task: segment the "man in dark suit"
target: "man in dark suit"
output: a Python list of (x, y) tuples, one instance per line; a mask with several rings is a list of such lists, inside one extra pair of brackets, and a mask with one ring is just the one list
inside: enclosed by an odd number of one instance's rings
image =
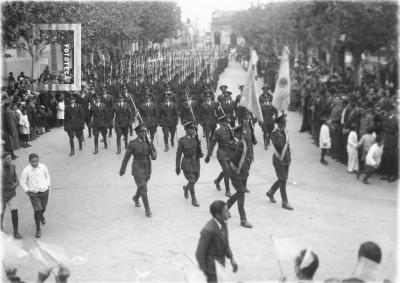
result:
[(120, 93), (118, 97), (118, 102), (114, 104), (113, 109), (113, 113), (112, 117), (115, 116), (114, 123), (117, 139), (117, 154), (121, 154), (121, 137), (123, 134), (124, 138), (125, 148), (127, 147), (128, 139), (128, 130), (130, 125), (132, 124), (133, 116), (131, 109), (127, 102), (124, 102), (124, 96)]
[(207, 222), (201, 231), (199, 241), (195, 255), (201, 270), (203, 271), (207, 278), (207, 282), (217, 282), (217, 278), (215, 265), (217, 260), (222, 266), (225, 266), (225, 258), (229, 258), (233, 268), (233, 272), (237, 272), (238, 268), (238, 265), (233, 256), (229, 242), (229, 236), (226, 222), (230, 217), (230, 215), (227, 204), (223, 201), (217, 200), (210, 205), (210, 212), (213, 218)]
[(176, 129), (178, 121), (178, 112), (177, 107), (175, 103), (171, 101), (171, 97), (170, 93), (169, 93), (165, 95), (164, 99), (165, 101), (160, 106), (160, 119), (159, 117), (160, 124), (162, 128), (164, 139), (165, 149), (165, 153), (169, 148), (168, 143), (169, 133), (171, 137), (170, 139), (172, 148), (174, 145), (174, 139), (176, 131)]
[[(179, 139), (177, 151), (176, 156), (176, 174), (179, 175), (182, 169), (185, 177), (188, 181), (187, 185), (183, 186), (184, 193), (184, 197), (188, 200), (188, 192), (189, 190), (192, 200), (192, 206), (199, 207), (195, 194), (195, 184), (198, 180), (200, 175), (200, 161), (199, 159), (203, 157), (203, 153), (201, 151), (201, 146), (195, 136), (195, 130), (196, 126), (193, 122), (189, 122), (184, 125), (186, 133), (186, 135)], [(181, 158), (183, 153), (183, 159)]]
[(82, 150), (83, 131), (85, 120), (85, 115), (81, 105), (75, 103), (76, 101), (75, 97), (71, 95), (70, 100), (70, 105), (66, 107), (65, 111), (64, 124), (64, 129), (67, 133), (69, 137), (70, 147), (71, 151), (70, 156), (74, 155), (74, 136), (76, 136), (78, 140), (79, 146), (79, 150)]
[(124, 175), (126, 168), (128, 162), (132, 154), (133, 157), (132, 168), (131, 173), (134, 177), (135, 182), (137, 186), (137, 190), (135, 194), (132, 199), (135, 203), (136, 207), (140, 207), (139, 198), (141, 197), (143, 201), (145, 208), (145, 213), (148, 218), (152, 216), (147, 195), (147, 182), (149, 181), (151, 174), (151, 160), (156, 160), (157, 154), (153, 144), (150, 142), (146, 136), (146, 128), (143, 124), (139, 124), (135, 129), (136, 135), (137, 133), (137, 138), (129, 143), (119, 172), (120, 176)]
[(107, 129), (109, 118), (107, 117), (111, 114), (109, 114), (106, 107), (104, 103), (100, 102), (100, 97), (99, 93), (95, 93), (95, 100), (90, 109), (90, 118), (93, 129), (94, 142), (95, 148), (94, 154), (98, 154), (98, 140), (99, 134), (100, 132), (103, 137), (103, 139), (105, 148), (107, 148), (108, 147), (107, 142)]
[(286, 119), (284, 114), (276, 119), (276, 122), (278, 126), (271, 134), (271, 139), (274, 151), (273, 160), (273, 164), (278, 180), (274, 183), (270, 189), (266, 194), (269, 198), (271, 202), (275, 203), (274, 194), (279, 188), (280, 190), (282, 201), (282, 207), (289, 210), (293, 210), (293, 207), (289, 205), (286, 190), (286, 185), (291, 158), (291, 153), (289, 143), (288, 134), (285, 129), (286, 125)]

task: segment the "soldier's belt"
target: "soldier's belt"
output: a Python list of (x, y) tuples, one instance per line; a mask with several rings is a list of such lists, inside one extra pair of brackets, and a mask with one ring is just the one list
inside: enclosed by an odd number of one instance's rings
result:
[(192, 159), (197, 159), (197, 155), (184, 155), (183, 157), (185, 158)]
[(135, 157), (134, 160), (143, 161), (150, 160), (150, 156), (146, 157)]

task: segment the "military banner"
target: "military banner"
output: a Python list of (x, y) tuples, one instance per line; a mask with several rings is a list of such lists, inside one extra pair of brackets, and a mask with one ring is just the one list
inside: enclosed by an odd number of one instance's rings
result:
[(273, 95), (272, 105), (280, 111), (284, 111), (288, 106), (290, 102), (290, 79), (289, 58), (290, 52), (286, 45), (283, 49), (281, 58), (278, 78)]

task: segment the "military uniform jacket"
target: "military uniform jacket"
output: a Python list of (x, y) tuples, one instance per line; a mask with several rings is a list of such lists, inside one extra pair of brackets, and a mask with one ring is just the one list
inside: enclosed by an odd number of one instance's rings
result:
[(96, 103), (92, 103), (90, 110), (90, 119), (92, 123), (92, 127), (96, 127), (98, 128), (103, 127), (107, 127), (108, 125), (109, 116), (111, 116), (108, 112), (106, 107), (105, 104), (100, 102), (99, 105)]
[(245, 107), (241, 106), (240, 107), (241, 94), (237, 95), (235, 100), (234, 105), (235, 112), (237, 116), (240, 125), (242, 122), (246, 114), (247, 110)]
[(235, 115), (234, 111), (235, 105), (233, 101), (230, 97), (227, 97), (221, 104), (221, 106), (226, 116), (228, 116), (230, 120), (233, 120), (235, 116)]
[(271, 104), (268, 105), (266, 101), (261, 104), (261, 109), (263, 117), (263, 123), (266, 125), (274, 125), (274, 117), (278, 115), (277, 109)]
[(131, 156), (133, 156), (132, 169), (131, 174), (136, 177), (143, 178), (150, 178), (151, 172), (151, 157), (150, 150), (149, 146), (147, 142), (138, 138), (130, 142), (126, 150), (125, 155), (123, 159), (120, 171), (121, 173), (125, 173), (126, 166)]
[(130, 106), (125, 102), (121, 103), (115, 103), (113, 107), (113, 115), (115, 116), (114, 123), (116, 129), (118, 127), (121, 128), (129, 127), (133, 120), (133, 115)]
[[(176, 168), (181, 168), (185, 172), (200, 172), (199, 150), (198, 142), (195, 137), (185, 136), (179, 139), (178, 146), (176, 154)], [(181, 157), (183, 153), (183, 158)]]
[(67, 106), (65, 110), (64, 123), (64, 130), (68, 132), (70, 131), (74, 131), (78, 130), (83, 129), (85, 120), (85, 115), (83, 109), (81, 105), (75, 103), (73, 107), (71, 105)]
[(228, 160), (230, 159), (229, 152), (229, 148), (231, 144), (232, 136), (230, 131), (229, 128), (221, 127), (215, 131), (213, 136), (212, 136), (208, 151), (208, 155), (212, 156), (213, 149), (218, 142), (217, 158), (220, 159), (224, 160)]
[(208, 102), (203, 102), (201, 105), (199, 113), (199, 119), (203, 126), (212, 126), (216, 125), (217, 121), (217, 116), (216, 112), (218, 105), (215, 101), (210, 101)]
[(192, 100), (190, 102), (190, 106), (189, 108), (189, 104), (186, 100), (182, 105), (181, 116), (181, 123), (184, 124), (190, 121), (193, 121), (193, 117), (191, 111), (190, 112), (190, 107), (191, 107), (195, 116), (196, 122), (197, 124), (198, 116), (198, 103)]
[[(288, 139), (287, 132), (278, 128), (276, 128), (271, 134), (271, 140), (272, 144), (276, 151), (279, 155), (282, 155), (282, 150), (283, 152), (287, 139)], [(289, 144), (287, 144), (287, 148), (285, 153), (284, 154), (281, 158), (278, 158), (276, 154), (274, 152), (273, 158), (273, 162), (274, 166), (276, 164), (285, 165), (289, 166), (291, 161), (291, 153)]]
[(234, 173), (234, 169), (239, 168), (239, 164), (241, 160), (243, 153), (245, 158), (247, 154), (248, 149), (246, 144), (245, 146), (245, 140), (237, 140), (235, 137), (230, 144), (229, 147), (229, 158), (231, 166), (231, 174), (237, 175), (239, 177), (243, 177), (248, 175), (248, 166), (245, 166), (246, 159), (243, 160), (243, 164), (239, 173), (235, 172)]
[(214, 219), (210, 219), (203, 228), (200, 233), (200, 237), (196, 251), (195, 255), (201, 270), (207, 274), (216, 274), (215, 265), (215, 260), (216, 260), (225, 267), (225, 259), (227, 258), (231, 259), (233, 257), (229, 242), (229, 238), (227, 229), (222, 232), (218, 225)]
[(178, 121), (178, 117), (176, 104), (172, 102), (165, 102), (160, 105), (160, 119), (159, 117), (161, 127), (172, 127), (177, 125)]
[(146, 103), (146, 102), (141, 104), (139, 110), (141, 114), (141, 116), (146, 127), (151, 128), (157, 127), (157, 125), (158, 111), (156, 106), (155, 103), (151, 102)]
[(264, 93), (260, 95), (259, 98), (259, 102), (261, 106), (264, 102), (265, 104), (267, 100), (271, 99), (271, 95), (269, 94), (264, 94)]

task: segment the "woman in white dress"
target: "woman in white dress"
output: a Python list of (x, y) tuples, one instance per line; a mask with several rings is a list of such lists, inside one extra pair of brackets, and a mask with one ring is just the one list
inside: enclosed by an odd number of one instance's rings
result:
[(57, 114), (58, 124), (61, 128), (63, 126), (64, 116), (65, 106), (64, 102), (63, 95), (61, 95), (59, 100), (57, 104)]
[(350, 132), (348, 136), (347, 147), (348, 158), (347, 171), (350, 173), (355, 173), (359, 170), (358, 151), (357, 147), (358, 139), (357, 133), (356, 130), (356, 124), (352, 124), (350, 127)]

